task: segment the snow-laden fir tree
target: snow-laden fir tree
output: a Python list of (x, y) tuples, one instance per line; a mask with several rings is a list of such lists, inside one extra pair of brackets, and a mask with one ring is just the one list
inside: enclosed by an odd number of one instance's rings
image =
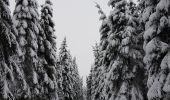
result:
[(46, 54), (46, 60), (47, 58), (50, 65), (55, 65), (56, 63), (56, 38), (54, 33), (55, 29), (54, 31), (54, 25), (55, 25), (53, 20), (52, 19), (53, 15), (52, 2), (50, 0), (46, 0), (44, 5), (42, 5), (41, 14), (41, 24), (43, 29), (46, 36), (45, 46), (46, 52), (48, 49), (48, 52)]
[(143, 47), (145, 51), (144, 64), (145, 62), (148, 72), (148, 78), (147, 85), (149, 90), (148, 91), (147, 95), (149, 100), (169, 100), (170, 98), (170, 90), (169, 86), (170, 80), (170, 76), (169, 67), (170, 69), (169, 61), (170, 55), (169, 57), (170, 51), (169, 52), (170, 34), (169, 36), (170, 28), (170, 1), (168, 0), (141, 0), (141, 2), (140, 3), (144, 5), (144, 9), (142, 17), (142, 22), (145, 26), (145, 29), (143, 37), (144, 37), (144, 45)]
[(83, 91), (83, 81), (80, 76), (79, 74), (78, 67), (75, 56), (72, 61), (72, 70), (73, 84), (73, 89), (75, 90), (73, 90), (75, 93), (74, 100), (84, 100), (83, 94), (84, 96)]
[(49, 98), (56, 100), (58, 97), (57, 93), (57, 89), (56, 70), (57, 59), (56, 54), (56, 42), (54, 32), (54, 23), (52, 19), (53, 15), (52, 2), (50, 0), (46, 0), (44, 5), (42, 5), (41, 14), (41, 25), (44, 31), (44, 36), (38, 37), (40, 38), (39, 41), (40, 41), (39, 44), (40, 45), (38, 54), (41, 60), (42, 66), (44, 66), (45, 70), (47, 73), (43, 74), (45, 75), (43, 76), (48, 78), (45, 83), (46, 90), (46, 94), (52, 96)]
[(135, 9), (135, 5), (133, 3), (129, 3), (125, 0), (110, 0), (108, 4), (114, 8), (110, 13), (107, 19), (108, 30), (106, 34), (104, 35), (106, 36), (105, 41), (107, 42), (107, 46), (105, 43), (100, 44), (102, 56), (101, 60), (102, 62), (101, 66), (103, 75), (100, 77), (104, 77), (105, 78), (101, 78), (102, 82), (99, 82), (98, 90), (97, 91), (99, 95), (96, 95), (95, 99), (93, 100), (144, 100), (143, 84), (143, 72), (142, 53), (142, 42), (139, 42), (142, 40), (141, 35), (137, 33), (138, 21), (138, 20), (133, 9)]
[(86, 93), (87, 95), (87, 89), (85, 85), (83, 88), (83, 96), (84, 100), (88, 100), (86, 99), (87, 97)]
[(0, 31), (1, 29), (0, 36), (0, 41), (1, 39), (0, 46), (0, 99), (3, 100), (11, 100), (16, 99), (21, 96), (20, 95), (19, 93), (21, 92), (24, 87), (23, 84), (25, 84), (25, 79), (24, 81), (22, 69), (19, 63), (20, 63), (19, 59), (18, 59), (20, 52), (21, 52), (17, 41), (16, 42), (16, 37), (18, 34), (13, 24), (12, 17), (11, 19), (10, 13), (10, 9), (8, 8), (9, 2), (8, 0), (1, 0), (0, 3)]
[(59, 53), (59, 62), (61, 81), (59, 84), (59, 91), (62, 93), (59, 93), (59, 96), (60, 100), (74, 100), (74, 96), (75, 94), (73, 90), (73, 79), (71, 71), (72, 67), (71, 69), (72, 65), (72, 58), (70, 53), (67, 48), (66, 39), (65, 37), (61, 45)]
[(58, 71), (59, 69), (58, 79), (59, 81), (58, 82), (59, 96), (60, 100), (84, 100), (83, 86), (83, 82), (81, 78), (80, 77), (78, 70), (78, 66), (76, 62), (76, 58), (73, 58), (73, 60), (69, 50), (67, 48), (66, 39), (65, 37), (62, 43), (60, 49), (59, 56), (58, 67), (59, 65)]
[[(22, 95), (23, 95), (21, 99), (23, 100), (25, 99), (30, 100), (28, 99), (34, 100), (32, 99), (45, 100), (56, 100), (56, 89), (57, 85), (55, 80), (54, 78), (52, 79), (54, 76), (52, 72), (49, 76), (48, 72), (45, 67), (47, 66), (47, 60), (42, 57), (43, 47), (46, 48), (43, 44), (43, 39), (46, 39), (46, 36), (40, 24), (39, 17), (37, 0), (16, 0), (16, 5), (13, 18), (17, 29), (18, 31), (18, 35), (17, 39), (21, 48), (21, 51), (20, 58), (22, 62), (21, 63), (24, 73), (23, 77), (25, 78), (26, 82), (24, 85), (24, 89)], [(50, 68), (53, 69), (55, 68)]]
[[(104, 77), (105, 79), (104, 74), (104, 60), (102, 59), (104, 54), (105, 54), (106, 48), (108, 44), (108, 39), (107, 41), (108, 35), (109, 30), (110, 32), (109, 22), (108, 24), (108, 19), (105, 14), (102, 10), (100, 6), (97, 3), (96, 6), (99, 10), (98, 9), (98, 13), (101, 15), (99, 19), (100, 20), (102, 21), (102, 24), (99, 31), (100, 31), (101, 39), (100, 37), (100, 42), (99, 47), (97, 44), (94, 48), (94, 51), (95, 61), (93, 65), (92, 66), (91, 73), (89, 74), (94, 74), (93, 79), (96, 79), (90, 84), (94, 86), (91, 86), (90, 90), (92, 90), (90, 96), (92, 100), (98, 100), (102, 99), (102, 96), (101, 96), (103, 88), (105, 83), (104, 82)], [(92, 70), (96, 69), (95, 70), (95, 71)], [(88, 91), (88, 86), (87, 89)], [(92, 89), (93, 87), (93, 91)]]
[(100, 62), (100, 57), (101, 59), (100, 55), (101, 55), (100, 51), (100, 47), (96, 42), (96, 44), (93, 48), (95, 58), (94, 63), (91, 68), (90, 73), (87, 79), (87, 100), (93, 100), (95, 97), (97, 93), (96, 94), (99, 84), (99, 82), (101, 78), (101, 70), (99, 62)]
[(91, 68), (89, 76), (86, 78), (86, 89), (87, 87), (86, 94), (86, 100), (92, 100), (92, 82), (93, 84), (92, 77), (92, 71), (93, 73), (92, 69), (93, 68)]
[[(108, 44), (108, 39), (107, 41), (108, 35), (109, 30), (110, 32), (110, 27), (108, 26), (110, 26), (108, 22), (108, 19), (105, 14), (101, 8), (97, 3), (96, 6), (99, 9), (98, 12), (101, 16), (100, 16), (99, 20), (103, 21), (102, 22), (102, 24), (99, 31), (100, 31), (101, 38), (100, 39), (100, 44), (98, 45), (96, 44), (94, 48), (93, 47), (94, 51), (95, 61), (93, 65), (92, 66), (91, 71), (89, 76), (89, 80), (90, 84), (88, 87), (87, 85), (87, 93), (88, 91), (91, 93), (87, 94), (87, 98), (90, 98), (92, 100), (98, 100), (102, 99), (102, 91), (105, 83), (104, 82), (105, 77), (104, 76), (104, 66), (106, 66), (102, 63), (106, 62), (102, 59), (104, 54), (105, 54), (106, 48)], [(88, 85), (88, 83), (86, 84)]]

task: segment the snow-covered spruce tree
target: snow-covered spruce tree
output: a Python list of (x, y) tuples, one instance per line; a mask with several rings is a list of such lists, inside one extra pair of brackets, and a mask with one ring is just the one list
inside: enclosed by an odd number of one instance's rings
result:
[(83, 90), (83, 96), (84, 100), (88, 100), (86, 99), (87, 97), (87, 89), (84, 85)]
[(64, 100), (74, 100), (75, 92), (74, 94), (73, 87), (73, 79), (71, 71), (72, 67), (72, 58), (70, 53), (67, 49), (66, 39), (65, 37), (61, 45), (59, 53), (59, 65), (61, 72), (60, 70), (61, 74), (61, 77), (60, 77), (62, 81), (60, 82), (58, 87), (60, 87), (58, 88), (62, 90), (58, 90), (62, 93), (59, 93), (59, 99)]
[[(38, 54), (39, 56), (40, 57), (46, 72), (48, 72), (44, 74), (44, 77), (48, 77), (48, 80), (46, 80), (45, 84), (44, 84), (46, 88), (47, 93), (45, 94), (50, 95), (51, 95), (50, 98), (56, 100), (58, 98), (57, 93), (57, 89), (56, 70), (57, 59), (56, 54), (56, 42), (54, 32), (54, 23), (52, 19), (53, 15), (52, 2), (50, 0), (46, 0), (44, 5), (42, 5), (41, 14), (41, 20), (40, 20), (42, 28), (43, 28), (44, 32), (44, 36), (41, 36), (39, 40), (40, 41), (39, 44), (40, 45)], [(44, 62), (45, 60), (45, 63), (43, 63)]]
[(101, 62), (102, 61), (100, 61), (102, 57), (101, 54), (100, 46), (96, 43), (96, 44), (93, 48), (94, 58), (95, 56), (94, 63), (92, 66), (92, 70), (91, 68), (92, 72), (91, 70), (92, 74), (92, 82), (91, 91), (92, 89), (91, 94), (91, 98), (93, 99), (94, 98), (96, 94), (95, 95), (96, 91), (96, 90), (99, 85), (100, 78), (102, 74), (101, 67), (100, 69)]
[(46, 36), (45, 47), (46, 45), (45, 49), (48, 49), (45, 51), (49, 50), (48, 51), (46, 54), (46, 58), (48, 61), (50, 65), (55, 65), (56, 63), (56, 40), (55, 40), (56, 38), (54, 33), (55, 29), (54, 31), (54, 25), (55, 25), (53, 20), (52, 19), (53, 15), (52, 2), (50, 0), (46, 0), (44, 5), (42, 5), (41, 16), (41, 23), (42, 27), (44, 30)]
[[(142, 40), (141, 36), (137, 33), (136, 29), (138, 26), (138, 22), (133, 12), (132, 7), (134, 10), (134, 4), (130, 3), (129, 2), (128, 4), (126, 0), (110, 0), (108, 4), (114, 8), (111, 12), (108, 18), (107, 22), (109, 26), (109, 32), (107, 32), (107, 40), (108, 42), (106, 46), (104, 52), (101, 48), (103, 56), (101, 61), (102, 61), (103, 70), (102, 71), (104, 79), (103, 82), (99, 83), (99, 88), (101, 84), (102, 85), (99, 91), (101, 92), (95, 100), (122, 100), (120, 99), (129, 100), (144, 100), (144, 94), (142, 89), (143, 83), (143, 74), (142, 51), (142, 45), (140, 41)], [(102, 47), (103, 44), (99, 45)]]
[(72, 59), (72, 57), (70, 53), (67, 49), (66, 38), (65, 38), (61, 46), (59, 54), (59, 59), (58, 64), (59, 62), (58, 66), (61, 67), (56, 70), (61, 70), (57, 72), (59, 72), (58, 83), (59, 91), (58, 95), (59, 93), (59, 98), (62, 100), (84, 100), (83, 88), (82, 85), (83, 87), (83, 82), (81, 78), (80, 77), (78, 70), (78, 66), (76, 62), (76, 58)]
[(96, 94), (99, 84), (100, 79), (101, 75), (100, 77), (101, 73), (101, 69), (99, 64), (100, 60), (100, 55), (101, 55), (100, 51), (100, 47), (96, 42), (96, 44), (93, 48), (95, 58), (94, 63), (91, 68), (90, 73), (87, 79), (87, 96), (88, 94), (87, 99), (89, 100), (93, 100)]
[(20, 62), (18, 58), (20, 53), (20, 49), (17, 40), (16, 42), (16, 37), (18, 34), (13, 24), (13, 22), (10, 15), (10, 11), (8, 7), (9, 3), (9, 1), (7, 0), (1, 0), (0, 3), (0, 30), (1, 30), (0, 34), (0, 38), (1, 42), (0, 43), (0, 99), (3, 100), (11, 100), (15, 99), (20, 96), (20, 93), (24, 87), (25, 80), (23, 78), (23, 73), (20, 64), (19, 64)]
[(91, 68), (89, 76), (86, 78), (86, 90), (87, 88), (86, 93), (86, 100), (92, 100), (92, 82), (93, 84), (92, 79), (92, 71), (93, 73), (92, 69), (93, 68)]
[(39, 21), (38, 5), (36, 0), (16, 0), (16, 6), (14, 11), (14, 15), (13, 17), (16, 27), (18, 31), (18, 35), (17, 39), (21, 48), (21, 51), (20, 58), (22, 62), (21, 64), (23, 69), (24, 75), (24, 77), (26, 81), (24, 85), (24, 87), (25, 87), (23, 91), (22, 96), (20, 99), (24, 100), (24, 99), (28, 100), (32, 99), (30, 100), (56, 100), (56, 86), (57, 86), (55, 79), (51, 79), (51, 77), (55, 75), (51, 74), (51, 76), (47, 73), (50, 73), (46, 70), (44, 65), (47, 65), (47, 61), (42, 56), (44, 55), (40, 54), (43, 52), (43, 39), (46, 39), (46, 35), (44, 33)]
[(74, 56), (72, 63), (72, 70), (73, 84), (73, 89), (75, 90), (73, 90), (75, 93), (74, 100), (84, 100), (83, 93), (83, 81), (80, 77), (78, 70), (78, 66), (76, 62), (76, 58)]
[[(104, 82), (105, 77), (104, 76), (104, 66), (106, 66), (102, 63), (106, 62), (102, 59), (104, 54), (105, 54), (106, 48), (108, 44), (108, 39), (107, 41), (108, 35), (108, 31), (109, 33), (110, 29), (109, 25), (108, 20), (105, 14), (102, 10), (100, 6), (97, 3), (96, 6), (99, 10), (98, 9), (98, 13), (101, 15), (99, 19), (100, 20), (102, 21), (102, 24), (99, 31), (100, 31), (100, 35), (101, 35), (99, 47), (97, 45), (94, 49), (94, 53), (95, 59), (94, 65), (92, 65), (92, 69), (90, 70), (93, 70), (94, 66), (95, 68), (95, 76), (93, 76), (95, 80), (94, 80), (92, 84), (93, 84), (93, 90), (90, 92), (92, 92), (91, 95), (91, 99), (94, 100), (101, 100), (102, 98), (102, 96), (101, 96), (103, 88), (105, 83)], [(91, 71), (91, 75), (93, 72), (93, 71)], [(100, 55), (100, 58), (97, 57), (99, 57)], [(96, 55), (97, 53), (97, 56)]]
[(168, 0), (141, 0), (141, 3), (144, 5), (144, 9), (142, 19), (142, 23), (144, 23), (145, 27), (144, 36), (143, 34), (144, 40), (144, 45), (143, 47), (145, 51), (144, 64), (145, 62), (148, 72), (148, 78), (147, 85), (149, 90), (148, 91), (147, 96), (149, 100), (169, 100), (170, 98), (170, 90), (169, 86), (170, 78), (170, 74), (169, 67), (170, 69), (169, 61), (170, 55), (169, 57), (170, 51), (169, 52), (170, 34), (169, 36), (170, 28), (170, 1)]

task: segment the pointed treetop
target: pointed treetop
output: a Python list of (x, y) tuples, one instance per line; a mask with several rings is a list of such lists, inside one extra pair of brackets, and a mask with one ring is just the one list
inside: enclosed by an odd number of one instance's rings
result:
[(20, 3), (25, 6), (30, 5), (35, 7), (38, 8), (38, 4), (37, 0), (15, 0), (16, 4)]
[[(16, 5), (15, 9), (13, 13), (14, 15), (14, 19), (24, 19), (22, 18), (27, 19), (32, 19), (36, 18), (34, 19), (39, 20), (38, 4), (37, 0), (15, 0), (16, 4)], [(26, 7), (28, 10), (22, 9)]]
[(106, 19), (106, 15), (103, 11), (100, 6), (97, 2), (95, 2), (96, 6), (97, 9), (98, 7), (98, 12), (100, 15), (99, 21), (100, 20), (102, 20)]
[(67, 48), (66, 37), (65, 37), (61, 44), (60, 50), (62, 50), (59, 52), (64, 52), (62, 51), (66, 52), (70, 52), (65, 48)]
[(73, 57), (73, 63), (76, 63), (76, 57)]
[(109, 6), (115, 7), (115, 3), (120, 1), (122, 0), (109, 0), (108, 5)]
[(99, 50), (99, 44), (97, 42), (94, 47), (93, 45), (93, 50), (94, 52), (98, 52)]
[(52, 5), (52, 4), (51, 0), (46, 0), (45, 3)]
[(74, 56), (72, 62), (74, 66), (73, 66), (75, 70), (79, 71), (78, 70), (77, 68), (78, 68), (76, 60), (76, 56), (75, 58)]
[[(108, 2), (108, 6), (111, 6), (112, 8), (118, 6), (124, 5), (127, 1), (128, 0), (111, 0)], [(118, 3), (118, 4), (117, 5), (117, 3)]]
[(42, 9), (45, 8), (49, 10), (53, 10), (52, 9), (50, 6), (54, 4), (50, 1), (52, 0), (45, 0), (45, 4), (41, 5)]
[(67, 45), (66, 41), (67, 42), (66, 37), (65, 36), (64, 39), (62, 43), (62, 45)]

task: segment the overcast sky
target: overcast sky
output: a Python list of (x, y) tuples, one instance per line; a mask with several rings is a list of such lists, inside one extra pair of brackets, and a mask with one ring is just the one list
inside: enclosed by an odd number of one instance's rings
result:
[[(53, 18), (55, 22), (55, 28), (56, 32), (55, 33), (57, 37), (57, 48), (59, 48), (62, 41), (66, 35), (68, 47), (70, 50), (72, 55), (77, 57), (77, 62), (79, 67), (79, 71), (80, 75), (84, 78), (84, 84), (86, 80), (86, 76), (89, 74), (90, 70), (92, 64), (94, 59), (93, 54), (92, 47), (95, 43), (99, 41), (99, 37), (100, 35), (98, 31), (101, 23), (98, 19), (99, 19), (98, 11), (96, 7), (95, 9), (95, 5), (94, 1), (99, 3), (103, 9), (103, 10), (108, 11), (107, 0), (50, 0), (53, 2), (54, 16)], [(15, 6), (15, 0), (10, 0), (10, 6), (12, 12)], [(44, 0), (37, 0), (39, 3), (39, 5), (41, 5), (46, 1)]]

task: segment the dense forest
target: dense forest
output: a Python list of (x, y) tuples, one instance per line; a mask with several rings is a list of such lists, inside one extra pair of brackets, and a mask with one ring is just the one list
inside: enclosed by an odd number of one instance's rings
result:
[(90, 74), (87, 79), (87, 100), (170, 100), (170, 70), (169, 72), (170, 64), (170, 38), (170, 0), (140, 0), (136, 3), (132, 2), (132, 0), (109, 0), (108, 5), (112, 8), (108, 16), (97, 3), (96, 6), (99, 9), (100, 19), (102, 22), (99, 32), (100, 32), (100, 42), (94, 46), (94, 55), (95, 57), (94, 62), (91, 68)]
[(0, 100), (83, 100), (83, 90), (82, 86), (83, 84), (78, 71), (78, 66), (76, 62), (76, 58), (71, 55), (67, 47), (66, 37), (61, 45), (59, 53), (57, 55), (56, 39), (54, 26), (55, 26), (53, 19), (53, 12), (52, 3), (50, 0), (46, 0), (44, 5), (42, 5), (41, 10), (41, 15), (39, 14), (38, 7), (38, 2), (35, 0), (16, 0), (16, 4), (15, 9), (11, 17), (9, 6), (9, 0), (0, 0), (0, 31), (1, 29), (0, 36), (1, 41), (0, 44), (0, 54), (1, 58), (0, 63)]
[(55, 22), (53, 19), (53, 4), (51, 0), (45, 0), (45, 3), (41, 7), (39, 12), (38, 0), (15, 0), (15, 8), (12, 15), (9, 6), (9, 0), (0, 0), (0, 70), (0, 100), (170, 100), (170, 34), (170, 9), (170, 0), (138, 0), (138, 2), (134, 2), (133, 0), (108, 0), (108, 5), (111, 9), (110, 13), (106, 14), (102, 9), (99, 4), (96, 3), (96, 8), (98, 9), (99, 19), (102, 23), (99, 31), (100, 37), (100, 41), (94, 45), (92, 50), (94, 54), (94, 61), (91, 67), (90, 73), (86, 80), (86, 86), (83, 86), (83, 80), (80, 75), (76, 57), (72, 56), (71, 52), (68, 48), (66, 37), (63, 40), (60, 47), (56, 47), (57, 35), (55, 31)]

